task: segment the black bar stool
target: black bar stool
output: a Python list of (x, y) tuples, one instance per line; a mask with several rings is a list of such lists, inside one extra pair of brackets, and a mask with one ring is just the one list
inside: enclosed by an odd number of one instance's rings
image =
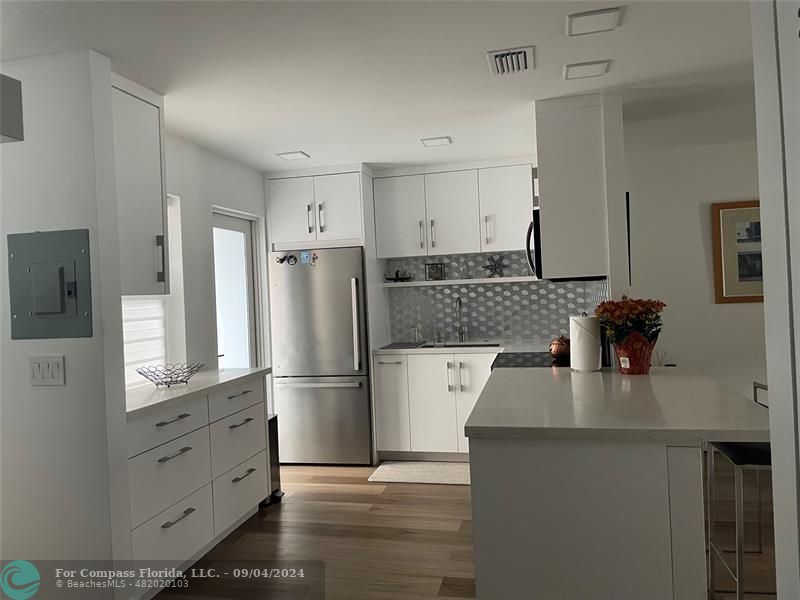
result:
[[(743, 475), (744, 471), (756, 471), (758, 502), (758, 552), (762, 552), (762, 510), (760, 481), (759, 472), (765, 470), (771, 470), (771, 451), (769, 443), (734, 443), (712, 442), (707, 445), (708, 507), (708, 566), (709, 598), (713, 600), (715, 591), (715, 567), (714, 554), (718, 557), (736, 583), (736, 600), (744, 600), (744, 578), (743, 567), (744, 545), (744, 502)], [(735, 572), (715, 542), (714, 501), (714, 458), (717, 451), (734, 467), (735, 503), (735, 555), (736, 565)]]

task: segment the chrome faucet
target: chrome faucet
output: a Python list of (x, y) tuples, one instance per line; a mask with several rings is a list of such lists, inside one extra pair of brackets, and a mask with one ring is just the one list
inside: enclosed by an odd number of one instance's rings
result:
[(457, 297), (455, 301), (456, 319), (456, 324), (455, 329), (457, 333), (459, 342), (465, 342), (465, 328), (463, 324), (462, 307), (462, 301), (460, 297)]

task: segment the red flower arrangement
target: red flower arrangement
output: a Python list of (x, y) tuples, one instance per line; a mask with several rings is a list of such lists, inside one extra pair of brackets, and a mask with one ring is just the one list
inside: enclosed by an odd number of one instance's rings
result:
[(645, 374), (649, 372), (651, 355), (662, 328), (661, 314), (667, 305), (660, 300), (644, 299), (633, 299), (623, 296), (621, 300), (616, 301), (612, 300), (603, 302), (596, 307), (595, 312), (601, 326), (614, 346), (618, 359), (620, 371), (625, 374)]

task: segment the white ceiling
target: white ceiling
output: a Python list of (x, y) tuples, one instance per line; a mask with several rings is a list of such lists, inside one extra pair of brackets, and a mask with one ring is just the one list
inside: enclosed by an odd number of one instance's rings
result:
[[(368, 161), (379, 166), (498, 158), (534, 154), (532, 100), (600, 89), (639, 88), (632, 96), (638, 103), (685, 89), (747, 85), (752, 77), (748, 2), (740, 1), (627, 1), (619, 30), (572, 38), (564, 36), (566, 16), (571, 12), (618, 5), (610, 2), (147, 2), (3, 2), (0, 6), (0, 56), (3, 60), (90, 47), (110, 57), (114, 71), (166, 95), (166, 118), (168, 130), (264, 171)], [(529, 44), (536, 45), (536, 70), (504, 78), (490, 76), (485, 51)], [(601, 78), (563, 81), (563, 64), (611, 58), (611, 71)], [(450, 135), (455, 143), (449, 147), (424, 148), (419, 138)], [(274, 154), (297, 149), (311, 153), (312, 159), (287, 163)]]

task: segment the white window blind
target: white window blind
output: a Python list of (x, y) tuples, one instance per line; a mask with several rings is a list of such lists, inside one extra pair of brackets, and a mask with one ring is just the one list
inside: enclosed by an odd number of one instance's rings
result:
[(166, 363), (166, 341), (165, 296), (123, 296), (122, 301), (122, 310), (125, 374), (126, 389), (147, 383), (147, 380), (137, 373), (135, 369), (139, 367)]

